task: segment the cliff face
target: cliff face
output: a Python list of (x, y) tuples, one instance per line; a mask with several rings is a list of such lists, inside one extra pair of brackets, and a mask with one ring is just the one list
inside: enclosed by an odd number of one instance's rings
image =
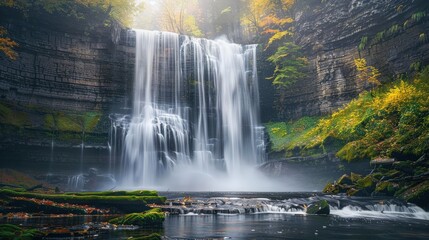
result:
[(85, 26), (78, 26), (61, 28), (61, 21), (70, 20), (65, 18), (44, 18), (36, 16), (25, 18), (18, 13), (12, 14), (10, 13), (0, 19), (0, 25), (6, 26), (10, 37), (19, 44), (17, 51), (20, 57), (14, 62), (1, 57), (0, 72), (0, 93), (3, 100), (20, 105), (32, 104), (55, 110), (68, 111), (105, 110), (110, 108), (113, 103), (123, 103), (126, 88), (132, 78), (133, 62), (129, 60), (129, 53), (134, 54), (133, 48), (128, 47), (125, 41), (126, 31), (117, 25), (94, 30), (86, 33)]
[[(429, 2), (424, 0), (409, 1), (405, 0), (355, 0), (351, 1), (332, 0), (324, 1), (298, 2), (295, 11), (296, 26), (295, 33), (295, 40), (303, 49), (310, 62), (307, 72), (307, 77), (299, 81), (285, 91), (280, 92), (276, 99), (282, 103), (278, 105), (278, 118), (283, 119), (298, 118), (302, 116), (329, 114), (354, 98), (364, 89), (364, 85), (357, 79), (354, 58), (365, 58), (369, 65), (377, 67), (384, 77), (380, 80), (384, 82), (393, 80), (397, 76), (410, 72), (410, 66), (418, 64), (422, 66), (429, 63), (429, 45), (426, 38), (429, 31), (429, 24), (426, 15), (418, 20), (418, 13), (425, 12), (429, 9)], [(368, 39), (364, 48), (359, 50), (358, 47), (364, 37)]]
[[(134, 42), (128, 40), (128, 30), (114, 23), (109, 26), (95, 26), (87, 20), (78, 20), (71, 17), (51, 14), (30, 13), (25, 16), (20, 12), (5, 8), (0, 8), (0, 25), (8, 29), (8, 36), (20, 45), (15, 49), (19, 56), (15, 61), (0, 55), (0, 152), (1, 158), (0, 167), (31, 169), (35, 173), (56, 170), (75, 172), (85, 170), (89, 165), (103, 169), (108, 166), (109, 154), (107, 145), (110, 127), (109, 113), (126, 111), (133, 82), (134, 68)], [(85, 166), (81, 165), (84, 158)]]
[[(15, 49), (19, 55), (17, 61), (10, 60), (4, 57), (0, 57), (0, 104), (5, 113), (0, 118), (2, 124), (3, 142), (22, 143), (33, 145), (44, 145), (51, 141), (48, 135), (66, 133), (77, 134), (82, 133), (99, 135), (101, 144), (105, 145), (109, 126), (108, 114), (114, 109), (120, 109), (128, 104), (127, 94), (132, 85), (134, 62), (134, 47), (127, 40), (127, 30), (114, 23), (110, 26), (91, 29), (85, 22), (63, 16), (30, 14), (26, 17), (19, 12), (8, 9), (0, 9), (0, 26), (4, 26), (8, 31), (8, 36), (20, 45)], [(16, 134), (8, 136), (7, 132), (11, 127), (25, 132), (21, 137)], [(64, 143), (74, 144), (77, 137), (63, 136)], [(68, 125), (77, 125), (74, 127), (66, 127), (64, 123), (68, 121)], [(12, 116), (19, 116), (19, 122), (15, 121)]]

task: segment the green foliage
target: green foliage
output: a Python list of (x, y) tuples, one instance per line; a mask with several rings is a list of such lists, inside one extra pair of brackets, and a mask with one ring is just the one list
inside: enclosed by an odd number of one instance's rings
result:
[(381, 156), (390, 156), (396, 152), (418, 156), (429, 150), (429, 94), (429, 67), (427, 67), (412, 81), (408, 82), (400, 80), (371, 92), (363, 92), (360, 96), (329, 116), (321, 119), (303, 134), (289, 137), (287, 133), (284, 138), (275, 134), (282, 131), (272, 132), (272, 127), (283, 128), (288, 134), (287, 125), (272, 124), (266, 126), (274, 143), (274, 150), (289, 149), (311, 149), (325, 147), (330, 142), (343, 143), (337, 153), (338, 157), (345, 160), (366, 159)]
[(14, 125), (12, 126), (22, 127), (26, 126), (31, 125), (31, 122), (27, 113), (25, 112), (14, 109), (13, 107), (7, 104), (4, 104), (0, 103), (0, 123), (5, 124)]
[(366, 59), (362, 58), (358, 58), (354, 60), (357, 72), (357, 78), (362, 82), (371, 84), (376, 86), (381, 85), (381, 82), (377, 79), (380, 75), (378, 69), (373, 66), (367, 65)]
[(381, 31), (383, 32), (378, 32), (372, 41), (372, 44), (377, 44), (381, 42), (382, 42), (383, 39), (385, 35), (385, 31)]
[(416, 61), (418, 62), (414, 62), (410, 64), (409, 70), (413, 72), (417, 72), (421, 70), (421, 65), (422, 65), (420, 61)]
[(86, 112), (82, 114), (72, 114), (60, 112), (50, 113), (45, 115), (44, 120), (44, 124), (45, 128), (58, 131), (81, 132), (91, 132), (94, 130), (100, 119), (102, 114), (99, 112)]
[(420, 12), (414, 13), (411, 17), (412, 21), (417, 23), (423, 20), (426, 16), (426, 12), (422, 11)]
[(113, 224), (129, 225), (146, 226), (158, 226), (162, 225), (163, 221), (164, 221), (165, 217), (164, 213), (158, 208), (155, 208), (148, 211), (141, 213), (133, 213), (125, 215), (125, 216), (112, 219), (109, 222)]
[(358, 47), (359, 52), (360, 51), (364, 50), (366, 46), (368, 41), (368, 37), (366, 36), (365, 36), (361, 38), (361, 41)]
[(424, 43), (427, 42), (427, 37), (425, 33), (421, 33), (420, 35), (419, 33), (419, 39), (420, 43)]
[(304, 117), (298, 120), (287, 122), (271, 122), (265, 125), (270, 138), (271, 143), (273, 144), (272, 149), (273, 151), (280, 152), (278, 151), (293, 150), (287, 147), (290, 146), (298, 145), (308, 140), (305, 137), (309, 130), (315, 127), (317, 123), (320, 118), (316, 117)]
[(0, 224), (0, 239), (9, 240), (19, 240), (17, 239), (24, 240), (37, 239), (41, 239), (44, 235), (43, 233), (35, 229), (26, 229), (10, 224)]
[(140, 211), (148, 209), (147, 204), (163, 204), (167, 198), (156, 195), (155, 197), (152, 191), (134, 192), (104, 192), (100, 194), (91, 193), (67, 194), (49, 194), (26, 192), (21, 192), (3, 189), (0, 189), (0, 198), (9, 197), (23, 197), (49, 200), (60, 203), (64, 203), (81, 204), (99, 207), (105, 207), (118, 209), (124, 212), (131, 212)]
[(274, 64), (275, 68), (273, 76), (268, 79), (273, 80), (273, 84), (279, 87), (286, 87), (294, 83), (298, 80), (306, 76), (304, 72), (304, 68), (308, 65), (308, 60), (302, 55), (301, 48), (292, 42), (287, 42), (277, 49), (277, 50), (273, 55), (268, 58), (268, 61)]
[(393, 25), (389, 28), (388, 33), (389, 35), (393, 35), (397, 33), (401, 30), (401, 27), (399, 25), (395, 24)]
[(410, 25), (410, 20), (406, 20), (403, 25), (404, 30), (405, 29), (409, 27)]

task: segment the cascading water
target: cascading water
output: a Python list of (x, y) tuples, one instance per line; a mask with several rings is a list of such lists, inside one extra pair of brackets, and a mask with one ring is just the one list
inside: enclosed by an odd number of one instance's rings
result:
[[(125, 187), (160, 187), (173, 188), (179, 184), (183, 188), (192, 188), (188, 183), (193, 182), (205, 187), (214, 188), (212, 183), (227, 178), (234, 178), (240, 183), (246, 181), (242, 177), (256, 165), (264, 160), (265, 152), (263, 127), (258, 125), (258, 92), (256, 54), (256, 45), (243, 46), (230, 43), (225, 39), (211, 40), (180, 36), (173, 33), (139, 30), (135, 30), (136, 38), (136, 55), (133, 111), (131, 117), (112, 117), (112, 132), (116, 134), (111, 139), (110, 146), (117, 146), (115, 138), (121, 138), (123, 142), (120, 176)], [(116, 135), (118, 127), (122, 129), (122, 138)], [(208, 185), (203, 185), (204, 181), (212, 182)]]

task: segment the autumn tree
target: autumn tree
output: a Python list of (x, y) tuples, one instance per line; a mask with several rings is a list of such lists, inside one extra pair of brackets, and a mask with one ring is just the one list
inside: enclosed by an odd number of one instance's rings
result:
[(372, 85), (373, 87), (381, 85), (381, 82), (377, 79), (380, 75), (380, 73), (378, 69), (373, 66), (368, 66), (365, 58), (358, 58), (354, 60), (354, 62), (356, 67), (358, 80), (364, 83), (368, 83)]
[(268, 40), (265, 47), (268, 47), (274, 42), (292, 34), (290, 29), (290, 25), (293, 21), (293, 17), (292, 19), (289, 12), (291, 8), (295, 2), (294, 0), (250, 0), (248, 4), (247, 12), (242, 18), (242, 24), (246, 26), (249, 32), (255, 32), (255, 34), (260, 36), (264, 35), (268, 36)]
[(19, 45), (14, 41), (7, 37), (7, 31), (4, 27), (0, 27), (0, 52), (1, 52), (9, 58), (15, 61), (18, 55), (13, 49)]

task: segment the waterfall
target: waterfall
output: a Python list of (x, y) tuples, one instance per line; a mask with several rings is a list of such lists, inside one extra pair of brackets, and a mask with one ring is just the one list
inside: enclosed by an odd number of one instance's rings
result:
[[(124, 186), (156, 187), (161, 185), (168, 186), (186, 179), (185, 175), (190, 176), (196, 182), (203, 178), (212, 181), (220, 177), (237, 176), (265, 160), (264, 130), (258, 122), (259, 109), (256, 55), (256, 45), (243, 46), (231, 43), (224, 39), (211, 40), (182, 36), (174, 33), (140, 30), (135, 30), (136, 40), (135, 75), (132, 112), (130, 116), (112, 116), (112, 134), (110, 146), (123, 145), (119, 173)], [(117, 127), (122, 128), (122, 144), (116, 143)], [(174, 176), (173, 180), (164, 180)]]

